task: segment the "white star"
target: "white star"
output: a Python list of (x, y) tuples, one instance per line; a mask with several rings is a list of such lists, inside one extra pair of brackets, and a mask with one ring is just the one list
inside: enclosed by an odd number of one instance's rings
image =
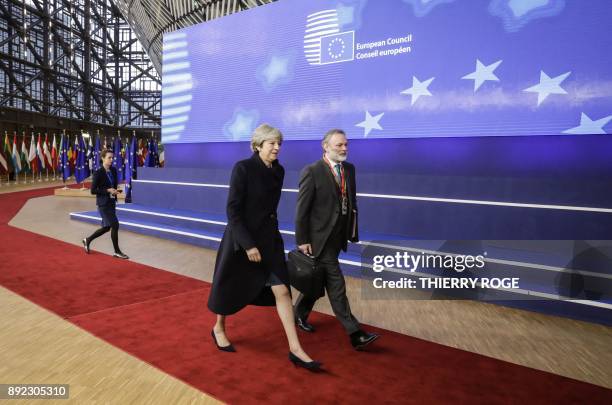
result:
[(474, 80), (474, 92), (476, 92), (485, 81), (499, 81), (499, 79), (494, 73), (495, 69), (502, 63), (502, 59), (496, 62), (487, 66), (483, 65), (480, 60), (476, 59), (476, 70), (469, 74), (461, 78)]
[(523, 90), (523, 91), (528, 92), (538, 93), (538, 106), (551, 94), (568, 94), (560, 85), (572, 72), (567, 72), (551, 79), (544, 71), (541, 71), (540, 79), (540, 83), (538, 84)]
[(377, 129), (381, 130), (384, 129), (380, 126), (379, 121), (385, 113), (381, 113), (373, 117), (368, 111), (365, 111), (365, 120), (355, 125), (355, 126), (364, 128), (364, 137), (368, 136), (372, 129)]
[(272, 85), (277, 81), (286, 77), (288, 73), (288, 69), (289, 59), (284, 57), (273, 56), (267, 66), (263, 69), (262, 73), (268, 85)]
[(355, 8), (351, 6), (345, 6), (341, 4), (337, 7), (337, 14), (339, 23), (343, 26), (351, 24), (354, 20)]
[(508, 3), (508, 7), (510, 7), (515, 17), (519, 18), (531, 11), (537, 8), (548, 4), (550, 0), (510, 0)]
[(594, 121), (589, 118), (585, 113), (581, 113), (581, 118), (580, 125), (576, 127), (563, 131), (563, 133), (570, 134), (604, 134), (608, 133), (602, 128), (612, 121), (612, 115)]
[(229, 131), (232, 135), (234, 140), (243, 139), (246, 137), (248, 137), (254, 126), (255, 122), (255, 118), (248, 115), (238, 114), (235, 118), (234, 122), (229, 126)]
[(428, 89), (428, 87), (435, 78), (433, 77), (425, 81), (421, 82), (413, 75), (413, 83), (412, 87), (405, 90), (399, 93), (405, 95), (409, 94), (412, 96), (411, 101), (411, 105), (414, 105), (417, 100), (418, 100), (420, 96), (432, 96)]

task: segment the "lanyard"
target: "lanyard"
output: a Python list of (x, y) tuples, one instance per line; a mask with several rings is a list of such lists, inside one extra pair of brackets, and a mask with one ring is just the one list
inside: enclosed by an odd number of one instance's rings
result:
[[(340, 188), (342, 197), (346, 197), (346, 181), (344, 172), (344, 168), (342, 164), (340, 164)], [(336, 174), (332, 165), (326, 157), (325, 154), (323, 157), (331, 171), (332, 171), (332, 175), (336, 178)]]
[(105, 172), (108, 179), (110, 183), (111, 187), (115, 186), (114, 185), (114, 176), (112, 174), (112, 170), (111, 172), (110, 170)]

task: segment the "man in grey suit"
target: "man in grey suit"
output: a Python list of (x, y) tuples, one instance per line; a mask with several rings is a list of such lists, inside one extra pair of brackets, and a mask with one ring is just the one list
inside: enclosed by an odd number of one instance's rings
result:
[[(345, 280), (339, 266), (338, 256), (341, 250), (347, 251), (347, 241), (358, 242), (355, 167), (346, 161), (348, 149), (346, 134), (341, 129), (333, 129), (327, 132), (322, 142), (324, 153), (323, 158), (304, 168), (301, 173), (296, 218), (296, 243), (303, 253), (315, 256), (318, 260), (318, 265), (323, 268), (325, 277), (325, 287), (334, 313), (349, 335), (353, 347), (360, 350), (378, 338), (378, 335), (365, 332), (361, 329), (358, 321), (352, 314), (346, 293)], [(314, 332), (314, 327), (306, 321), (317, 299), (300, 294), (295, 304), (296, 323), (298, 327), (307, 332)]]

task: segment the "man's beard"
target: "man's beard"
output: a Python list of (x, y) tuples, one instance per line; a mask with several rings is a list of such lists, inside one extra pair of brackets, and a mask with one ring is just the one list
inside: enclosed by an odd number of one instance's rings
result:
[(347, 156), (348, 154), (341, 155), (338, 153), (333, 151), (329, 151), (331, 152), (328, 152), (330, 158), (335, 161), (338, 162), (343, 162), (347, 160)]

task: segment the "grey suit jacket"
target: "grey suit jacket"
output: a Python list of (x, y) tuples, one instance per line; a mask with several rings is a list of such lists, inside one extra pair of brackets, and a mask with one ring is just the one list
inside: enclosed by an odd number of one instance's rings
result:
[[(331, 233), (340, 213), (340, 190), (329, 167), (325, 161), (322, 159), (303, 168), (300, 176), (299, 189), (296, 211), (296, 243), (300, 245), (308, 243), (312, 245), (313, 253), (316, 257), (320, 255)], [(348, 204), (348, 217), (346, 235), (341, 242), (344, 251), (347, 247), (347, 241), (356, 242), (360, 239), (358, 235), (355, 166), (345, 161), (343, 165), (347, 184)]]

